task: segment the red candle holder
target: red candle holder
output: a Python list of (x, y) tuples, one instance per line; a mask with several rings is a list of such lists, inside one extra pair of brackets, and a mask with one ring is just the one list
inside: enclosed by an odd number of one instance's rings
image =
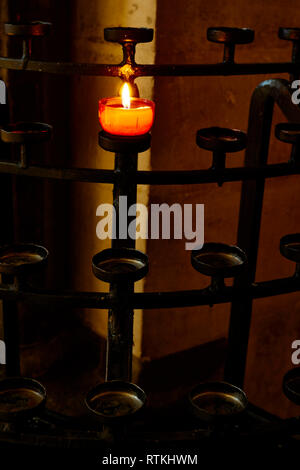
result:
[(146, 99), (138, 98), (132, 98), (128, 96), (105, 98), (99, 100), (99, 120), (103, 130), (110, 134), (128, 136), (133, 136), (146, 134), (151, 129), (154, 120), (155, 104), (154, 102)]

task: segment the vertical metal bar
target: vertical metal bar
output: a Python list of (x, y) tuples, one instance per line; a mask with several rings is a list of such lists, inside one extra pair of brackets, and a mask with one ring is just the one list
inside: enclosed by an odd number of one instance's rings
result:
[[(4, 338), (6, 349), (6, 376), (15, 376), (20, 375), (20, 363), (19, 340), (19, 327), (18, 310), (17, 303), (13, 301), (5, 300), (2, 305), (3, 305), (3, 318)], [(7, 275), (2, 275), (2, 281), (5, 283), (12, 284), (14, 281), (14, 277)]]
[[(2, 310), (3, 338), (5, 343), (6, 361), (6, 376), (20, 375), (20, 361), (19, 346), (18, 323), (18, 311), (16, 302), (10, 301), (1, 301)], [(0, 180), (0, 199), (1, 223), (0, 244), (4, 245), (13, 241), (13, 233), (14, 229), (13, 214), (12, 176), (8, 175), (1, 175)], [(7, 103), (7, 96), (5, 96), (5, 103), (0, 103), (0, 124), (5, 126), (9, 121), (9, 107)], [(0, 140), (1, 159), (5, 160), (9, 160), (10, 156), (11, 148)], [(12, 276), (2, 275), (2, 283), (13, 283), (14, 279)]]
[[(128, 308), (126, 305), (127, 296), (134, 291), (134, 283), (128, 283), (124, 285), (114, 284), (110, 285), (110, 291), (118, 303), (116, 307), (110, 310), (108, 316), (108, 329), (107, 346), (106, 369), (106, 380), (112, 380), (116, 379), (130, 381), (132, 372), (133, 319), (133, 310)], [(118, 248), (122, 247), (131, 248), (135, 248), (135, 240), (129, 238), (127, 233), (125, 238), (119, 238), (119, 230), (127, 227), (127, 210), (131, 205), (136, 203), (137, 191), (137, 187), (132, 178), (137, 170), (137, 153), (125, 154), (116, 153), (115, 158), (115, 171), (118, 175), (118, 180), (113, 189), (113, 203), (116, 215), (116, 238), (112, 242), (112, 248)], [(120, 207), (119, 203), (122, 196), (127, 196), (127, 207)], [(134, 215), (128, 219), (128, 224), (134, 220)], [(120, 223), (121, 217), (126, 217), (125, 223)]]
[(128, 294), (133, 290), (133, 284), (112, 284), (110, 288), (113, 297), (119, 304), (109, 311), (108, 322), (107, 357), (106, 380), (113, 380), (115, 379), (127, 381), (131, 381), (132, 367), (132, 356), (133, 334), (133, 310), (127, 307)]
[(295, 164), (299, 164), (300, 154), (300, 144), (298, 143), (292, 145), (290, 160), (290, 163)]
[[(300, 46), (299, 41), (293, 41), (292, 56), (292, 62), (296, 64), (298, 64), (300, 61)], [(292, 82), (299, 79), (299, 72), (295, 72), (290, 74), (290, 81)]]
[[(264, 165), (267, 161), (274, 102), (276, 101), (288, 119), (295, 122), (300, 122), (300, 109), (292, 103), (289, 84), (286, 80), (266, 80), (257, 87), (252, 96), (249, 115), (248, 136), (248, 144), (245, 155), (245, 167)], [(264, 178), (259, 178), (253, 181), (244, 181), (242, 187), (238, 231), (238, 244), (248, 255), (248, 265), (242, 276), (235, 280), (235, 287), (245, 287), (254, 282), (256, 269), (264, 189)], [(243, 386), (246, 364), (248, 344), (251, 323), (252, 305), (252, 298), (246, 298), (232, 303), (229, 331), (229, 338), (228, 353), (225, 368), (225, 379), (229, 382), (241, 387)]]
[[(133, 153), (129, 154), (121, 154), (117, 153), (115, 156), (115, 172), (118, 176), (118, 181), (115, 183), (113, 191), (113, 203), (116, 214), (116, 239), (112, 240), (112, 248), (118, 248), (122, 247), (131, 248), (135, 248), (135, 240), (130, 239), (127, 234), (126, 238), (119, 238), (119, 232), (120, 226), (119, 221), (128, 215), (121, 211), (119, 206), (120, 197), (127, 197), (127, 210), (131, 205), (136, 203), (137, 191), (137, 185), (131, 181), (133, 181), (133, 177), (137, 171), (137, 154)], [(128, 224), (136, 218), (132, 216), (133, 217), (128, 217)], [(123, 206), (121, 209), (126, 209)], [(127, 229), (126, 222), (125, 225)], [(123, 224), (122, 227), (124, 229)]]
[(225, 43), (224, 46), (223, 63), (234, 63), (235, 44), (233, 43)]

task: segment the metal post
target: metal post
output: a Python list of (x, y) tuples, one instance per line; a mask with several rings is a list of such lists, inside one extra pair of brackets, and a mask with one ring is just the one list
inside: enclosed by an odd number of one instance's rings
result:
[[(19, 340), (19, 326), (18, 311), (17, 302), (10, 300), (4, 300), (2, 306), (3, 304), (3, 317), (4, 339), (6, 347), (6, 376), (16, 376), (20, 375), (20, 363)], [(15, 279), (11, 276), (2, 274), (2, 281), (5, 283), (12, 284)]]
[[(127, 217), (128, 209), (131, 205), (136, 204), (137, 190), (136, 178), (138, 153), (147, 150), (150, 146), (151, 139), (150, 134), (131, 137), (116, 136), (110, 135), (102, 131), (99, 134), (99, 145), (106, 150), (115, 153), (115, 169), (114, 171), (116, 179), (113, 190), (113, 201), (116, 217), (116, 223), (115, 227), (116, 237), (112, 242), (112, 249), (123, 248), (135, 248), (135, 240), (128, 237), (128, 225), (135, 220), (135, 216)], [(110, 286), (110, 291), (115, 302), (115, 306), (109, 310), (108, 319), (107, 353), (106, 358), (106, 380), (118, 380), (131, 381), (132, 356), (133, 334), (133, 309), (128, 307), (128, 298), (134, 291), (134, 283), (129, 281), (121, 284), (112, 283)], [(120, 198), (123, 199), (120, 206)]]
[[(114, 298), (118, 301), (118, 305), (113, 309), (109, 310), (108, 319), (107, 353), (106, 362), (106, 380), (117, 379), (131, 381), (132, 365), (133, 325), (133, 310), (126, 307), (126, 300), (129, 294), (134, 292), (134, 283), (129, 283), (125, 285), (115, 284), (111, 284), (110, 291)], [(133, 153), (129, 154), (116, 153), (115, 158), (115, 171), (119, 177), (113, 188), (113, 203), (116, 215), (116, 239), (112, 239), (112, 248), (119, 248), (123, 247), (130, 248), (135, 248), (135, 241), (128, 237), (128, 232), (126, 239), (119, 239), (120, 221), (120, 217), (127, 217), (127, 214), (121, 213), (119, 203), (120, 197), (125, 196), (127, 199), (127, 208), (136, 203), (137, 185), (132, 182), (137, 169), (137, 154)], [(132, 221), (128, 217), (128, 224)]]

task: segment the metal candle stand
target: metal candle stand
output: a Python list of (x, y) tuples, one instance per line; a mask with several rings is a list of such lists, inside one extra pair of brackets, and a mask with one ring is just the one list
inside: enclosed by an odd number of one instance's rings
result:
[[(206, 289), (171, 292), (134, 293), (134, 283), (145, 276), (148, 270), (148, 257), (135, 249), (135, 241), (130, 238), (113, 240), (112, 247), (95, 255), (92, 261), (93, 273), (97, 278), (110, 284), (110, 293), (46, 291), (38, 289), (29, 282), (31, 272), (42, 267), (49, 255), (46, 249), (33, 245), (12, 245), (0, 249), (0, 270), (2, 277), (0, 296), (3, 302), (5, 338), (7, 350), (6, 378), (0, 382), (0, 416), (7, 421), (21, 423), (23, 443), (30, 445), (34, 434), (34, 445), (61, 445), (78, 443), (96, 447), (107, 440), (107, 429), (113, 430), (109, 439), (116, 439), (116, 430), (122, 430), (121, 438), (127, 442), (170, 442), (174, 440), (199, 446), (200, 440), (211, 436), (204, 427), (208, 421), (216, 432), (227, 421), (231, 430), (237, 416), (246, 423), (236, 434), (250, 439), (257, 434), (252, 422), (268, 424), (261, 427), (258, 436), (280, 436), (300, 432), (297, 420), (281, 420), (247, 403), (243, 385), (253, 299), (298, 291), (300, 287), (300, 234), (287, 235), (280, 240), (280, 250), (283, 256), (297, 264), (294, 276), (254, 284), (265, 178), (299, 173), (300, 109), (292, 103), (289, 81), (273, 79), (261, 83), (254, 91), (250, 107), (248, 134), (238, 130), (214, 127), (198, 130), (196, 140), (200, 148), (212, 151), (213, 157), (212, 167), (208, 170), (178, 171), (137, 171), (138, 154), (150, 148), (151, 134), (132, 137), (114, 136), (101, 131), (99, 135), (99, 146), (115, 155), (115, 170), (56, 168), (30, 165), (26, 144), (50, 139), (51, 127), (41, 123), (2, 123), (0, 134), (2, 142), (20, 144), (20, 158), (17, 163), (0, 161), (0, 173), (53, 179), (113, 184), (113, 202), (116, 213), (116, 235), (119, 230), (119, 196), (127, 196), (128, 206), (136, 203), (137, 184), (196, 184), (214, 182), (221, 186), (226, 181), (243, 181), (242, 188), (237, 247), (218, 243), (206, 243), (201, 250), (193, 251), (191, 257), (192, 266), (201, 274), (212, 277), (210, 285)], [(133, 331), (133, 311), (137, 308), (166, 308), (214, 304), (232, 302), (229, 335), (229, 347), (224, 382), (200, 384), (188, 396), (187, 416), (194, 416), (193, 428), (179, 432), (147, 432), (147, 419), (141, 418), (147, 395), (136, 385), (131, 383)], [(42, 305), (49, 302), (63, 306), (109, 310), (107, 344), (106, 381), (87, 393), (86, 404), (91, 413), (89, 420), (74, 420), (43, 410), (47, 393), (42, 385), (32, 379), (9, 376), (19, 375), (18, 322), (16, 304), (21, 301)], [(235, 45), (253, 42), (254, 33), (251, 29), (225, 28), (208, 28), (207, 40), (224, 44), (223, 63), (204, 65), (140, 65), (135, 62), (136, 43), (152, 41), (153, 30), (142, 28), (106, 28), (104, 34), (105, 39), (123, 45), (123, 60), (119, 65), (58, 63), (31, 60), (31, 40), (48, 32), (51, 25), (41, 22), (23, 24), (5, 24), (5, 34), (23, 37), (23, 54), (20, 59), (0, 57), (0, 67), (54, 73), (117, 76), (130, 84), (134, 94), (139, 95), (134, 79), (140, 76), (230, 75), (289, 72), (291, 80), (300, 75), (300, 28), (279, 28), (279, 38), (293, 42), (292, 61), (287, 63), (253, 64), (235, 64), (234, 59)], [(277, 124), (275, 132), (277, 138), (292, 145), (291, 159), (288, 163), (267, 164), (268, 148), (273, 111), (275, 101), (290, 122)], [(300, 370), (296, 368), (285, 375), (283, 382), (284, 393), (295, 403), (300, 404)], [(226, 169), (226, 154), (246, 149), (244, 167)], [(1, 441), (19, 442), (15, 427), (5, 424), (0, 430)], [(136, 432), (122, 427), (137, 417), (142, 421)], [(234, 286), (226, 286), (223, 280), (234, 276)], [(105, 426), (99, 435), (99, 422)]]
[(137, 191), (137, 185), (133, 183), (137, 170), (137, 160), (138, 152), (143, 152), (150, 147), (151, 139), (150, 134), (133, 137), (114, 136), (107, 134), (102, 131), (99, 135), (99, 145), (106, 150), (115, 153), (115, 173), (117, 177), (113, 191), (113, 201), (116, 217), (116, 237), (112, 242), (113, 251), (109, 253), (113, 259), (121, 249), (120, 258), (126, 259), (131, 258), (139, 264), (132, 271), (133, 264), (123, 263), (124, 274), (121, 261), (116, 265), (111, 273), (106, 272), (102, 273), (93, 265), (94, 274), (102, 280), (110, 282), (112, 299), (119, 300), (119, 305), (109, 311), (108, 326), (106, 380), (120, 379), (125, 380), (131, 380), (133, 333), (133, 311), (128, 304), (128, 295), (134, 291), (133, 282), (145, 276), (148, 266), (148, 261), (144, 259), (145, 255), (129, 250), (135, 246), (135, 240), (128, 237), (124, 239), (119, 239), (119, 198), (126, 195), (128, 207), (136, 203)]

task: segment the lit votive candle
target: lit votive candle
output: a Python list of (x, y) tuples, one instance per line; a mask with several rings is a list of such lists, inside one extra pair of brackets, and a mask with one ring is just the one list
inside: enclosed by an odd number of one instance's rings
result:
[(110, 134), (128, 136), (133, 136), (146, 134), (152, 128), (154, 117), (155, 103), (152, 101), (140, 98), (134, 98), (130, 97), (129, 88), (126, 82), (122, 89), (122, 96), (120, 97), (104, 98), (99, 101), (99, 120), (103, 130)]

